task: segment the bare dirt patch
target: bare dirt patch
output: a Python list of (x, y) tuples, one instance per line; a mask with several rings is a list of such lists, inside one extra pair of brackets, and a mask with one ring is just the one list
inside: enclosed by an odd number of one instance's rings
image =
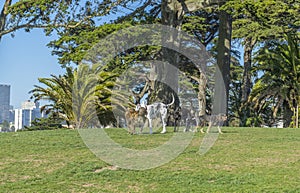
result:
[(101, 168), (95, 170), (94, 172), (97, 173), (103, 172), (105, 170), (109, 170), (114, 171), (118, 170), (118, 167), (116, 166), (109, 166)]

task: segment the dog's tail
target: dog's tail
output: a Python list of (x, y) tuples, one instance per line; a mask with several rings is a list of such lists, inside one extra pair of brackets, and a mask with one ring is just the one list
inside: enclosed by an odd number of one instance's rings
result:
[(168, 107), (174, 104), (175, 100), (173, 93), (172, 94), (172, 102), (171, 103), (166, 105)]

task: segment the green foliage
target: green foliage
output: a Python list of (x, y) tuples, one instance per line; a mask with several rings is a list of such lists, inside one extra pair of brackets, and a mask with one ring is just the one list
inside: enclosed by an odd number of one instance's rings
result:
[(44, 130), (52, 130), (62, 128), (62, 119), (56, 119), (51, 116), (47, 117), (49, 118), (38, 118), (34, 119), (31, 123), (31, 126), (25, 126), (25, 129), (21, 130), (22, 131), (27, 131)]
[(254, 109), (260, 111), (264, 111), (271, 108), (273, 113), (273, 117), (277, 117), (279, 109), (282, 109), (284, 104), (288, 104), (290, 109), (296, 108), (297, 104), (299, 105), (300, 101), (300, 61), (299, 40), (299, 36), (289, 33), (285, 35), (285, 39), (281, 41), (271, 41), (265, 44), (257, 53), (256, 59), (257, 63), (256, 70), (263, 72), (262, 76), (258, 78), (255, 84), (251, 94), (250, 100), (253, 104)]
[[(238, 61), (233, 59), (235, 57), (232, 57), (231, 67), (230, 72), (230, 83), (229, 94), (228, 107), (229, 121), (230, 119), (229, 123), (230, 125), (231, 121), (235, 121), (240, 120), (241, 115), (240, 108), (242, 103), (241, 100), (241, 91), (242, 81), (241, 83), (243, 72), (243, 68), (239, 63)], [(234, 124), (239, 126), (239, 124), (236, 123)]]
[(66, 68), (66, 74), (57, 76), (55, 75), (51, 75), (51, 78), (39, 78), (39, 82), (44, 86), (35, 85), (33, 90), (31, 90), (32, 96), (36, 101), (41, 100), (45, 100), (51, 102), (41, 107), (41, 111), (45, 111), (47, 114), (52, 113), (61, 118), (70, 123), (74, 118), (72, 111), (72, 86), (74, 81), (74, 77), (72, 68)]
[[(102, 39), (111, 34), (118, 31), (135, 25), (151, 23), (156, 23), (160, 10), (160, 3), (144, 0), (140, 1), (132, 0), (121, 0), (123, 1), (111, 2), (111, 1), (99, 3), (99, 1), (90, 2), (91, 6), (97, 7), (97, 8), (104, 13), (101, 16), (111, 13), (118, 13), (118, 18), (106, 22), (98, 21), (93, 17), (92, 23), (85, 23), (81, 25), (76, 26), (73, 28), (67, 28), (58, 32), (59, 38), (58, 40), (53, 41), (48, 44), (49, 47), (53, 48), (52, 54), (59, 56), (59, 63), (65, 66), (71, 63), (79, 64), (87, 53), (87, 51), (98, 43)], [(124, 12), (122, 9), (126, 8), (128, 11)], [(100, 19), (107, 20), (104, 17)]]
[(185, 16), (183, 21), (182, 28), (184, 31), (189, 33), (199, 40), (203, 45), (207, 46), (217, 35), (219, 24), (218, 12), (216, 9), (212, 9), (206, 8), (208, 9), (202, 9), (198, 11), (193, 12), (188, 15)]
[[(241, 122), (243, 125), (247, 118), (253, 118), (261, 120), (268, 125), (275, 121), (270, 111), (276, 114), (282, 112), (278, 112), (279, 108), (274, 106), (274, 101), (282, 100), (277, 98), (277, 96), (273, 97), (271, 101), (268, 101), (263, 104), (256, 103), (265, 108), (263, 114), (255, 107), (255, 111), (251, 111), (246, 103), (248, 95), (252, 87), (251, 84), (253, 75), (258, 73), (261, 75), (265, 71), (255, 71), (259, 69), (252, 69), (251, 73), (252, 61), (251, 54), (253, 49), (256, 49), (255, 44), (259, 50), (266, 42), (275, 41), (279, 41), (284, 37), (286, 33), (298, 33), (296, 32), (300, 25), (299, 9), (300, 5), (299, 1), (289, 0), (266, 0), (262, 1), (244, 0), (243, 1), (237, 0), (229, 0), (220, 8), (231, 14), (233, 21), (232, 29), (233, 27), (232, 35), (234, 39), (243, 39), (245, 53), (244, 58), (244, 68), (243, 77), (241, 77), (240, 81), (242, 85), (240, 91), (244, 102), (240, 104), (240, 101), (234, 101), (232, 102), (239, 105)], [(269, 66), (267, 61), (264, 66)], [(255, 91), (251, 97), (253, 97), (254, 93), (259, 93)], [(273, 57), (277, 57), (275, 53)], [(257, 116), (262, 116), (263, 118)]]
[(6, 120), (4, 120), (1, 127), (1, 131), (4, 132), (9, 132), (10, 130), (10, 125), (8, 121)]
[(40, 108), (47, 113), (52, 113), (59, 118), (67, 122), (68, 125), (78, 128), (82, 128), (92, 126), (88, 124), (95, 124), (97, 113), (110, 109), (109, 99), (111, 92), (110, 88), (114, 85), (113, 79), (115, 75), (109, 72), (101, 71), (97, 73), (87, 65), (82, 64), (76, 69), (74, 70), (68, 66), (66, 74), (57, 76), (53, 75), (49, 78), (39, 78), (39, 82), (44, 85), (42, 86), (35, 85), (35, 88), (30, 92), (36, 100), (46, 100), (51, 102)]
[(242, 1), (238, 0), (230, 0), (221, 8), (231, 14), (233, 18), (233, 38), (246, 38), (248, 37), (257, 40), (263, 40), (280, 36), (285, 32), (292, 30), (296, 30), (300, 25), (300, 18), (298, 10), (300, 9), (300, 5), (299, 1), (289, 0), (268, 0), (260, 1), (246, 0)]
[[(153, 3), (148, 6), (148, 9), (136, 10), (135, 14), (129, 14), (119, 18), (106, 24), (102, 24), (96, 27), (94, 26), (82, 26), (59, 33), (60, 38), (58, 40), (50, 42), (48, 46), (53, 48), (53, 54), (59, 56), (59, 61), (64, 67), (71, 63), (79, 64), (86, 56), (97, 43), (109, 35), (122, 29), (133, 26), (148, 23), (154, 23), (159, 22), (160, 18), (159, 13), (161, 12), (160, 7), (160, 3)], [(119, 75), (132, 66), (144, 60), (152, 60), (161, 59), (161, 46), (138, 46), (117, 54), (112, 61), (107, 62), (105, 67), (107, 71), (111, 71)], [(215, 37), (217, 28), (218, 28), (216, 14), (212, 11), (199, 11), (190, 14), (186, 19), (184, 28), (188, 31), (207, 45)], [(191, 70), (188, 65), (184, 67), (180, 66), (186, 71)], [(199, 18), (204, 22), (199, 23)], [(193, 70), (199, 71), (194, 66)], [(202, 29), (207, 30), (202, 33)], [(131, 34), (133, 38), (136, 34)], [(198, 29), (199, 25), (203, 28)], [(196, 27), (193, 26), (197, 23)]]
[(132, 26), (128, 21), (127, 23), (113, 24), (105, 24), (98, 27), (80, 27), (60, 33), (60, 39), (52, 41), (47, 46), (53, 48), (52, 54), (59, 56), (59, 63), (65, 65), (72, 63), (79, 64), (84, 58), (87, 53), (87, 51), (97, 44), (100, 40), (104, 38), (108, 35), (116, 31)]
[(84, 2), (80, 0), (58, 0), (21, 0), (16, 2), (15, 2), (8, 7), (7, 12), (1, 15), (1, 26), (0, 37), (6, 34), (13, 33), (19, 29), (24, 29), (28, 32), (34, 28), (43, 28), (47, 36), (54, 30), (59, 32), (68, 29), (73, 29), (82, 26), (93, 26), (98, 19), (104, 16), (114, 13), (117, 7), (127, 6), (127, 3), (133, 2), (131, 0), (113, 1), (103, 1), (99, 0), (87, 1)]
[[(58, 56), (59, 63), (66, 67), (72, 64), (80, 64), (89, 50), (104, 38), (113, 33), (128, 27), (149, 23), (161, 23), (161, 2), (142, 0), (102, 1), (98, 0), (85, 2), (78, 0), (73, 1), (39, 0), (27, 0), (25, 1), (17, 1), (10, 6), (6, 15), (1, 16), (1, 25), (5, 26), (0, 32), (0, 36), (13, 32), (19, 29), (24, 29), (29, 32), (33, 28), (43, 28), (48, 36), (54, 29), (60, 38), (51, 42), (47, 45), (54, 50), (52, 54)], [(299, 1), (291, 0), (266, 0), (262, 1), (244, 0), (230, 0), (225, 3), (218, 1), (222, 6), (210, 6), (200, 10), (198, 1), (193, 1), (197, 9), (184, 15), (181, 29), (191, 34), (203, 43), (209, 50), (213, 47), (219, 34), (218, 30), (219, 24), (218, 12), (225, 10), (230, 13), (233, 20), (233, 38), (242, 39), (250, 38), (260, 46), (268, 40), (281, 40), (285, 33), (294, 32), (299, 28)], [(97, 96), (90, 94), (91, 90), (85, 90), (80, 96), (87, 101), (95, 101), (93, 97), (98, 97), (97, 106), (97, 116), (104, 118), (102, 124), (108, 124), (107, 120), (113, 120), (111, 101), (111, 90), (114, 78), (122, 73), (132, 66), (144, 60), (156, 60), (161, 59), (161, 46), (139, 46), (120, 53), (110, 61), (106, 63), (100, 74), (87, 75), (92, 81), (83, 80), (81, 75), (76, 79), (75, 71), (68, 69), (64, 76), (53, 76), (49, 78), (41, 78), (40, 82), (48, 88), (35, 86), (34, 96), (37, 100), (42, 99), (49, 99), (52, 103), (42, 107), (50, 112), (55, 113), (69, 124), (79, 123), (72, 109), (74, 102), (71, 94), (75, 84), (79, 83), (90, 89), (97, 78), (101, 82), (96, 88)], [(241, 102), (242, 66), (237, 62), (238, 58), (232, 57), (231, 85), (230, 92), (229, 110), (231, 118), (239, 118), (241, 114)], [(272, 111), (279, 115), (282, 111), (280, 107), (282, 100), (277, 95), (264, 104), (260, 104), (266, 118), (273, 119), (267, 111)], [(195, 90), (199, 91), (197, 80), (200, 76), (199, 69), (192, 67), (191, 61), (182, 60), (179, 68), (195, 79), (191, 80)], [(286, 96), (290, 98), (297, 98), (298, 88), (289, 93), (285, 87), (279, 90), (294, 96)], [(265, 73), (266, 80), (278, 76), (257, 68), (260, 72)], [(76, 112), (93, 115), (88, 107), (83, 110), (77, 109)], [(283, 58), (287, 53), (272, 53), (273, 58)], [(111, 16), (116, 13), (119, 17), (110, 21), (106, 21), (106, 16)], [(253, 94), (258, 90), (264, 91), (263, 87), (267, 85), (256, 85)], [(285, 67), (280, 70), (294, 72), (299, 70)], [(297, 64), (300, 61), (291, 61), (296, 56), (290, 55), (289, 61)], [(185, 1), (187, 7), (191, 6), (190, 1)], [(261, 58), (265, 57), (268, 53), (261, 53)], [(289, 100), (289, 106), (296, 100)], [(259, 66), (269, 66), (268, 62)], [(297, 87), (295, 83), (289, 87)], [(300, 80), (292, 79), (294, 83)], [(274, 88), (279, 88), (274, 82)], [(119, 104), (123, 109), (125, 104)], [(261, 96), (258, 92), (256, 99)], [(79, 106), (85, 107), (82, 102)], [(274, 61), (273, 70), (276, 66)], [(258, 104), (262, 100), (257, 100)], [(252, 116), (257, 116), (254, 112)]]

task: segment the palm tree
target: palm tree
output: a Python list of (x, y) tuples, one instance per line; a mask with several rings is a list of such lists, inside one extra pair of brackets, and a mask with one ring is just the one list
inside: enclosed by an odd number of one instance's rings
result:
[(32, 93), (32, 98), (36, 101), (40, 100), (44, 100), (49, 102), (41, 107), (41, 111), (45, 111), (47, 114), (51, 114), (56, 117), (62, 119), (66, 121), (68, 125), (71, 123), (74, 118), (72, 111), (72, 87), (74, 79), (73, 72), (72, 68), (66, 68), (66, 74), (57, 76), (53, 75), (49, 78), (38, 78), (39, 82), (44, 85), (42, 86), (34, 85), (34, 89), (29, 92)]
[(113, 121), (114, 117), (110, 115), (112, 115), (112, 100), (113, 88), (116, 84), (115, 80), (116, 74), (102, 70), (104, 69), (96, 70), (99, 66), (96, 64), (91, 67), (91, 69), (89, 65), (80, 64), (77, 71), (74, 71), (74, 83), (72, 91), (74, 119), (74, 125), (76, 125), (76, 128), (82, 128), (89, 127), (93, 125), (98, 121), (102, 124), (106, 125), (109, 122)]
[(272, 100), (274, 102), (273, 109), (273, 116), (275, 117), (279, 109), (284, 110), (287, 104), (293, 112), (293, 121), (294, 127), (298, 128), (298, 112), (300, 101), (300, 62), (299, 41), (299, 37), (295, 34), (287, 33), (282, 41), (271, 41), (259, 50), (255, 59), (257, 62), (257, 70), (263, 72), (263, 75), (259, 78), (255, 84), (249, 99), (249, 101), (253, 102), (255, 109), (261, 109)]
[(31, 92), (36, 100), (47, 100), (51, 102), (43, 106), (41, 110), (46, 110), (55, 114), (60, 118), (66, 121), (67, 123), (75, 128), (84, 128), (89, 127), (96, 122), (99, 113), (111, 109), (110, 102), (111, 89), (114, 84), (113, 80), (115, 75), (109, 72), (102, 71), (96, 72), (87, 65), (81, 64), (74, 70), (71, 68), (66, 68), (67, 71), (65, 75), (59, 76), (51, 75), (51, 78), (39, 78), (39, 82), (43, 84), (43, 86), (39, 86), (35, 85), (35, 87)]

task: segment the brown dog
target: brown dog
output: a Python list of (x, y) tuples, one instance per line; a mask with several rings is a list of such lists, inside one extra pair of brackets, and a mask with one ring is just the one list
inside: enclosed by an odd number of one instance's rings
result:
[(208, 127), (206, 132), (209, 133), (210, 130), (212, 126), (217, 126), (219, 134), (220, 133), (222, 133), (220, 126), (221, 124), (222, 126), (223, 122), (227, 120), (227, 118), (226, 114), (220, 113), (221, 114), (213, 115), (205, 115), (198, 117), (198, 121), (197, 125), (202, 129), (200, 129), (201, 133), (204, 133), (203, 129), (206, 124), (207, 123), (208, 123)]
[(140, 132), (142, 132), (143, 128), (147, 118), (146, 119), (147, 111), (144, 107), (141, 107), (137, 110), (136, 110), (132, 108), (128, 108), (126, 112), (125, 113), (125, 117), (128, 129), (128, 133), (131, 134), (135, 134), (136, 132), (136, 130), (135, 129), (138, 124), (142, 123), (142, 128), (141, 126)]

